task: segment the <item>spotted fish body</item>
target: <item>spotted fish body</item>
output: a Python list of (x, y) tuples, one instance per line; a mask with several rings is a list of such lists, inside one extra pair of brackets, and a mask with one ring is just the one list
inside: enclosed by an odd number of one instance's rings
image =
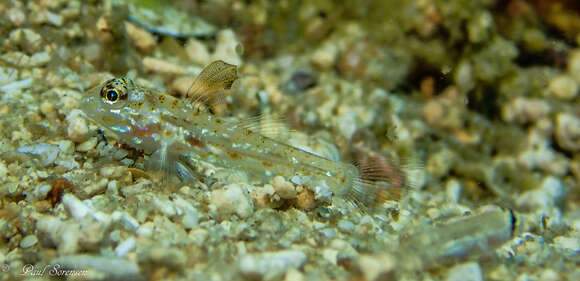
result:
[[(335, 195), (346, 196), (358, 203), (368, 204), (373, 203), (380, 194), (381, 188), (376, 182), (362, 179), (356, 167), (351, 164), (330, 160), (284, 143), (264, 135), (257, 130), (240, 122), (235, 123), (213, 115), (205, 110), (199, 109), (191, 99), (185, 100), (140, 87), (128, 78), (116, 78), (108, 81), (93, 91), (84, 99), (81, 108), (85, 115), (115, 135), (118, 140), (151, 156), (145, 166), (163, 170), (170, 174), (177, 174), (182, 180), (195, 179), (194, 166), (196, 162), (205, 162), (221, 167), (231, 168), (244, 171), (253, 178), (265, 181), (273, 176), (280, 175), (288, 179), (297, 179), (302, 183), (310, 187), (319, 186), (325, 187)], [(210, 94), (220, 89), (228, 89), (235, 78), (235, 67), (218, 60), (204, 69), (192, 87), (194, 93), (201, 96)], [(229, 70), (231, 74), (223, 74)]]

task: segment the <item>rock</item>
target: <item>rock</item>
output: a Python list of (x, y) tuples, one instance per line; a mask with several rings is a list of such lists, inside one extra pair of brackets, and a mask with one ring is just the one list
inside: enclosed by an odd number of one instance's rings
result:
[(502, 109), (502, 117), (504, 121), (509, 122), (514, 122), (522, 123), (533, 122), (538, 120), (548, 115), (551, 111), (551, 107), (549, 103), (544, 100), (531, 98), (517, 97), (510, 102), (504, 105)]
[(136, 240), (134, 237), (130, 237), (118, 245), (115, 249), (115, 253), (117, 257), (121, 258), (125, 256), (130, 252), (136, 247)]
[(321, 69), (327, 70), (331, 69), (335, 65), (338, 53), (338, 50), (335, 44), (327, 43), (320, 47), (315, 51), (311, 54), (310, 60), (313, 65)]
[(242, 62), (240, 55), (241, 50), (240, 49), (242, 45), (236, 38), (235, 34), (231, 29), (226, 29), (221, 31), (217, 35), (217, 41), (215, 50), (212, 56), (212, 60), (222, 60), (229, 64), (233, 64), (237, 66), (240, 66)]
[(338, 228), (342, 231), (348, 233), (352, 233), (355, 229), (355, 225), (351, 221), (342, 219), (338, 223)]
[(187, 42), (185, 46), (185, 51), (192, 62), (199, 65), (206, 65), (210, 63), (210, 55), (208, 50), (206, 46), (200, 41), (194, 38), (190, 38)]
[(130, 37), (132, 41), (134, 46), (140, 51), (146, 54), (151, 52), (157, 44), (155, 37), (147, 31), (138, 27), (131, 23), (125, 21), (125, 28), (129, 37)]
[(571, 237), (559, 236), (555, 238), (554, 237), (554, 242), (555, 246), (566, 251), (568, 251), (572, 253), (572, 254), (576, 254), (580, 253), (580, 237)]
[(87, 140), (83, 142), (76, 146), (76, 150), (80, 152), (87, 152), (91, 150), (97, 146), (98, 141), (96, 137), (92, 137)]
[(92, 213), (92, 210), (77, 198), (73, 195), (69, 193), (63, 195), (62, 199), (62, 203), (69, 214), (71, 216), (77, 220), (81, 220), (82, 219), (90, 213)]
[(383, 278), (382, 276), (392, 274), (395, 268), (396, 263), (394, 258), (390, 255), (386, 254), (376, 256), (362, 255), (358, 260), (358, 266), (364, 277), (364, 280), (370, 281), (379, 280), (388, 280), (391, 279), (387, 277)]
[(462, 187), (459, 181), (454, 179), (452, 179), (447, 181), (445, 186), (446, 190), (446, 197), (448, 202), (453, 203), (458, 203), (460, 198), (461, 194)]
[(82, 117), (82, 113), (79, 109), (75, 109), (70, 112), (67, 116), (66, 120), (68, 124), (67, 130), (67, 134), (70, 140), (74, 142), (79, 143), (86, 141), (88, 136), (88, 128), (86, 120)]
[(427, 162), (425, 167), (428, 172), (432, 176), (439, 178), (446, 176), (455, 163), (454, 164), (456, 157), (454, 152), (448, 149), (444, 148), (428, 156)]
[(257, 254), (246, 255), (240, 258), (238, 265), (240, 272), (247, 276), (253, 276), (258, 275), (267, 280), (278, 278), (292, 268), (296, 269), (302, 266), (306, 261), (306, 254), (298, 250), (282, 250), (284, 251), (272, 252), (268, 252)]
[(573, 99), (577, 96), (578, 90), (578, 83), (571, 77), (567, 75), (560, 75), (551, 80), (548, 87), (548, 90), (550, 94), (557, 98), (565, 101), (569, 101)]
[(283, 84), (283, 89), (288, 93), (292, 94), (302, 92), (310, 88), (314, 87), (317, 83), (317, 74), (313, 72), (304, 70), (295, 70), (291, 75), (288, 81)]
[(53, 216), (46, 216), (38, 219), (36, 226), (39, 233), (44, 234), (39, 236), (42, 239), (48, 239), (48, 242), (56, 246), (60, 254), (71, 254), (77, 252), (79, 246), (80, 232), (78, 223), (65, 222)]
[(225, 186), (221, 189), (213, 190), (210, 195), (210, 202), (218, 216), (223, 216), (235, 214), (242, 218), (246, 218), (252, 214), (254, 206), (248, 195), (246, 193), (247, 187), (241, 184), (234, 183)]
[(53, 164), (56, 160), (59, 154), (59, 150), (56, 145), (44, 143), (39, 143), (41, 144), (36, 144), (28, 146), (25, 146), (18, 148), (17, 152), (31, 154), (38, 156), (40, 161), (43, 166), (47, 166)]
[(575, 49), (569, 52), (569, 53), (567, 69), (568, 72), (577, 83), (580, 83), (580, 49)]
[(297, 192), (294, 186), (291, 182), (285, 180), (283, 176), (277, 176), (272, 179), (271, 183), (276, 193), (283, 199), (295, 199), (297, 196)]
[(445, 281), (481, 281), (483, 280), (481, 268), (478, 263), (474, 262), (470, 262), (468, 263), (460, 264), (453, 267), (449, 270), (446, 277)]
[(580, 151), (580, 118), (567, 113), (558, 113), (555, 122), (556, 124), (554, 133), (556, 138), (557, 143), (564, 149), (571, 152), (575, 152)]
[(541, 209), (546, 209), (550, 207), (555, 205), (557, 201), (561, 199), (564, 195), (564, 188), (562, 182), (558, 179), (554, 177), (550, 176), (545, 178), (539, 188), (534, 190), (528, 191), (522, 194), (516, 201), (516, 205), (521, 208), (528, 210)]
[(25, 249), (31, 247), (35, 245), (38, 241), (37, 237), (34, 235), (26, 235), (20, 242), (20, 247)]
[(143, 60), (143, 64), (146, 70), (150, 72), (158, 73), (162, 74), (175, 75), (186, 74), (187, 70), (181, 66), (161, 59), (150, 57), (145, 57)]

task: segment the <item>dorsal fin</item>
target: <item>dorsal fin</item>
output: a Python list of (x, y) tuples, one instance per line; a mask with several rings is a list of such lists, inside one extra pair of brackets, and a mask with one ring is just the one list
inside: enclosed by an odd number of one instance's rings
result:
[(225, 62), (220, 60), (217, 60), (206, 66), (196, 78), (186, 93), (186, 97), (189, 101), (194, 103), (215, 104), (219, 103), (219, 98), (216, 94), (222, 91), (231, 89), (233, 82), (238, 78), (237, 71), (237, 66)]
[(263, 114), (243, 119), (239, 122), (239, 126), (243, 128), (251, 130), (259, 133), (272, 139), (284, 142), (288, 141), (289, 135), (292, 131), (287, 125), (283, 117), (279, 115), (273, 114)]

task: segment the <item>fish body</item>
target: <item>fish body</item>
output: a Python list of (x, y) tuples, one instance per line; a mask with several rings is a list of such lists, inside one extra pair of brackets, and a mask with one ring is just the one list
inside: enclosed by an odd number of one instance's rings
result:
[[(113, 78), (91, 91), (83, 101), (81, 109), (87, 117), (114, 134), (118, 140), (151, 156), (146, 164), (150, 168), (163, 170), (167, 173), (176, 175), (185, 181), (195, 178), (195, 162), (206, 162), (217, 166), (245, 171), (252, 178), (263, 181), (278, 175), (297, 181), (308, 186), (326, 188), (335, 195), (346, 196), (357, 203), (368, 204), (376, 200), (382, 188), (377, 184), (379, 177), (373, 177), (373, 181), (364, 179), (357, 168), (352, 164), (328, 159), (285, 143), (260, 133), (260, 131), (242, 122), (234, 122), (218, 117), (199, 107), (190, 99), (179, 99), (172, 96), (141, 87), (128, 78)], [(228, 89), (235, 78), (235, 72), (231, 73), (231, 65), (218, 61), (204, 69), (191, 88), (202, 96), (220, 89)], [(366, 171), (374, 171), (367, 167)]]

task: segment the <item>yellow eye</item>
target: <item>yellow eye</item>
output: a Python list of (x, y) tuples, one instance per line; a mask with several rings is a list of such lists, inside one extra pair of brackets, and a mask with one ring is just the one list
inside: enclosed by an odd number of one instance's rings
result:
[(118, 94), (117, 90), (111, 89), (107, 91), (105, 95), (105, 99), (110, 103), (115, 103), (119, 98), (119, 92)]

